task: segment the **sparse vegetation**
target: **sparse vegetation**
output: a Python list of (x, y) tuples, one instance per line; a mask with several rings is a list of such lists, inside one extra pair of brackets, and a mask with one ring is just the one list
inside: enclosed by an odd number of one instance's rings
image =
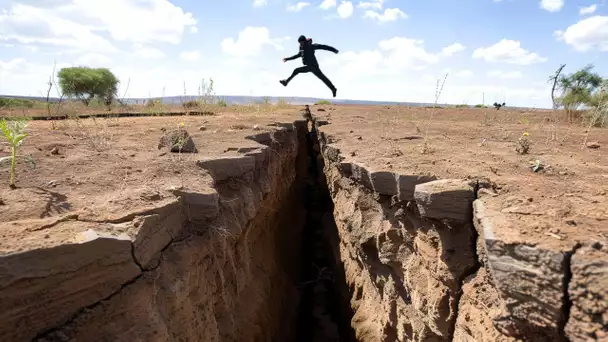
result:
[(63, 94), (69, 97), (75, 97), (88, 106), (94, 98), (101, 101), (109, 107), (116, 97), (117, 87), (119, 82), (115, 75), (107, 68), (69, 67), (60, 70), (58, 74), (59, 84)]
[(0, 97), (0, 109), (5, 108), (33, 108), (36, 102), (32, 100), (16, 98)]
[(277, 107), (285, 107), (289, 105), (289, 101), (288, 103), (287, 101), (283, 99), (279, 99), (276, 104)]
[(488, 108), (486, 105), (482, 104), (479, 104), (475, 105), (475, 108)]
[(506, 103), (505, 102), (501, 103), (494, 102), (493, 105), (493, 106), (496, 110), (500, 110), (502, 107), (506, 106)]
[(332, 103), (331, 101), (327, 100), (319, 100), (315, 102), (315, 105), (331, 105)]
[(437, 108), (442, 108), (438, 105), (439, 99), (443, 91), (443, 89), (449, 73), (446, 73), (443, 80), (437, 79), (436, 85), (434, 105), (429, 117), (426, 129), (425, 130), (423, 139), (424, 140), (421, 152), (423, 154), (433, 153), (435, 150), (435, 148), (431, 146), (430, 142), (428, 139), (428, 134), (429, 128), (432, 122), (433, 116)]
[(224, 108), (228, 106), (227, 102), (226, 102), (225, 98), (218, 98), (216, 104), (219, 108), (220, 107)]
[(566, 111), (568, 117), (568, 121), (571, 122), (580, 117), (581, 112), (578, 110), (584, 106), (590, 108), (597, 107), (604, 96), (602, 87), (606, 82), (599, 74), (592, 72), (594, 65), (590, 64), (583, 68), (569, 75), (562, 75), (557, 78), (556, 86), (556, 90), (562, 94), (555, 100), (558, 106), (563, 106)]
[(456, 108), (469, 108), (469, 105), (465, 104), (459, 104), (454, 107)]
[(521, 155), (528, 154), (530, 149), (530, 142), (528, 138), (529, 134), (526, 132), (524, 132), (517, 141), (516, 146), (516, 152)]
[(18, 150), (24, 140), (28, 135), (25, 131), (28, 122), (24, 120), (14, 120), (9, 122), (5, 120), (0, 120), (0, 130), (4, 138), (8, 141), (12, 153), (6, 157), (0, 158), (0, 164), (8, 162), (10, 163), (9, 179), (9, 188), (16, 189), (15, 180), (17, 159), (21, 158), (30, 163), (31, 165), (35, 166), (35, 162), (31, 157), (19, 155)]

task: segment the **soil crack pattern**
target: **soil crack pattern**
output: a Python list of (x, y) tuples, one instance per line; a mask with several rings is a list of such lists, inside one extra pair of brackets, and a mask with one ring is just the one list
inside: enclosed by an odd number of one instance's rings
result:
[[(597, 197), (576, 196), (564, 210), (545, 211), (543, 205), (554, 203), (549, 196), (530, 197), (532, 192), (512, 179), (458, 172), (432, 171), (438, 166), (461, 170), (462, 160), (446, 161), (432, 155), (422, 157), (402, 153), (396, 145), (417, 144), (418, 136), (387, 133), (377, 138), (371, 129), (351, 125), (369, 117), (368, 113), (340, 116), (334, 106), (307, 106), (281, 123), (269, 118), (266, 125), (236, 125), (223, 135), (214, 133), (217, 121), (210, 115), (204, 127), (189, 135), (202, 153), (176, 156), (155, 151), (144, 182), (115, 188), (99, 182), (85, 207), (72, 199), (84, 194), (70, 188), (56, 188), (62, 204), (46, 213), (44, 193), (21, 188), (3, 196), (2, 208), (10, 219), (1, 228), (4, 237), (23, 239), (23, 243), (4, 244), (0, 258), (0, 341), (228, 341), (317, 342), (494, 341), (608, 341), (608, 253), (605, 240), (571, 236), (604, 220), (601, 208), (584, 216), (572, 202), (603, 202)], [(43, 205), (25, 218), (13, 206), (20, 190), (22, 196), (34, 196), (32, 208)], [(152, 143), (164, 128), (153, 128), (137, 137)], [(521, 226), (537, 220), (535, 232), (521, 230)], [(127, 158), (108, 160), (108, 171)], [(132, 173), (142, 159), (124, 168)]]

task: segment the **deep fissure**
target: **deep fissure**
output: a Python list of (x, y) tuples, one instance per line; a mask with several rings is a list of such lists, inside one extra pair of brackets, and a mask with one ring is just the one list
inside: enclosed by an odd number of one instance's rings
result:
[[(326, 173), (325, 163), (335, 163), (330, 147), (321, 143), (331, 139), (316, 130), (321, 124), (308, 112), (306, 129), (298, 129), (299, 148), (294, 171), (289, 163), (283, 162), (280, 166), (282, 176), (295, 171), (298, 176), (286, 186), (289, 190), (279, 195), (281, 205), (273, 206), (272, 212), (295, 212), (294, 206), (305, 213), (299, 218), (272, 216), (254, 211), (262, 219), (271, 217), (278, 230), (270, 232), (262, 228), (257, 230), (279, 236), (273, 238), (266, 235), (257, 237), (275, 241), (277, 252), (274, 258), (294, 261), (294, 265), (281, 265), (288, 275), (289, 281), (272, 283), (271, 291), (283, 293), (290, 303), (281, 303), (286, 314), (276, 328), (270, 319), (266, 322), (267, 334), (274, 334), (275, 341), (285, 341), (286, 335), (293, 342), (357, 341), (355, 331), (357, 320), (353, 321), (353, 306), (371, 292), (359, 283), (347, 282), (344, 262), (340, 254), (340, 239), (345, 230), (337, 230), (346, 218), (340, 214), (343, 203), (335, 194), (335, 177)], [(464, 294), (464, 286), (468, 278), (476, 275), (482, 266), (479, 259), (483, 249), (477, 250), (479, 235), (474, 226), (473, 210), (467, 214), (471, 218), (461, 221), (441, 220), (422, 216), (413, 200), (397, 201), (398, 197), (380, 194), (366, 184), (353, 180), (351, 188), (359, 188), (368, 202), (380, 206), (364, 209), (383, 213), (382, 220), (390, 223), (391, 233), (425, 229), (425, 235), (431, 226), (436, 231), (471, 229), (467, 248), (472, 254), (473, 262), (452, 281), (453, 300), (455, 304), (449, 325), (440, 332), (442, 339), (453, 340)], [(387, 250), (382, 251), (380, 247), (390, 237), (384, 233), (356, 241), (366, 267), (373, 284), (384, 299), (386, 279), (394, 280), (394, 293), (410, 307), (415, 286), (407, 285), (401, 259), (387, 259)], [(153, 266), (139, 261), (133, 242), (130, 249), (133, 261), (141, 271), (139, 275), (120, 286), (116, 291), (92, 304), (82, 307), (60, 325), (37, 334), (38, 338), (52, 338), (61, 335), (90, 311), (101, 304), (116, 301), (116, 296), (130, 287), (143, 286), (144, 278), (164, 266), (165, 251), (191, 236), (178, 239), (171, 234), (171, 240), (161, 249)], [(413, 339), (412, 326), (399, 321), (404, 315), (392, 298), (385, 307), (388, 319), (382, 327), (385, 341), (405, 340), (403, 336)], [(559, 337), (566, 339), (565, 329), (573, 303), (567, 290), (574, 273), (571, 269), (572, 257), (580, 246), (576, 245), (572, 251), (565, 254), (564, 264), (562, 317), (558, 323)], [(237, 300), (239, 290), (238, 279), (224, 279), (219, 258), (213, 266), (219, 271), (220, 288), (230, 287), (227, 283), (236, 282)], [(236, 199), (239, 195), (229, 182), (216, 188), (222, 197), (229, 194)], [(268, 133), (271, 140), (268, 145), (276, 156), (281, 157), (281, 142)], [(459, 250), (442, 244), (438, 252), (445, 253), (446, 260)], [(471, 183), (474, 201), (480, 188), (488, 185), (478, 181)], [(429, 243), (450, 237), (460, 239), (458, 235), (439, 235), (433, 240), (427, 237)], [(418, 222), (406, 224), (406, 216), (411, 214)], [(264, 265), (272, 264), (271, 259), (254, 258)], [(411, 242), (397, 239), (398, 248)], [(229, 316), (237, 316), (241, 313), (232, 307)], [(267, 301), (259, 306), (263, 312), (271, 302)], [(237, 271), (232, 258), (234, 271), (229, 275), (236, 278)], [(337, 205), (337, 222), (334, 216), (334, 199)], [(440, 336), (429, 331), (427, 338)], [(285, 241), (292, 241), (299, 246), (289, 246)], [(321, 154), (322, 144), (327, 153)], [(206, 226), (205, 234), (213, 229)], [(213, 257), (221, 254), (213, 250)], [(230, 211), (220, 204), (221, 210)], [(339, 191), (351, 189), (345, 186)], [(182, 222), (187, 226), (193, 222)], [(294, 225), (299, 231), (291, 230)], [(260, 316), (252, 313), (251, 318)], [(167, 268), (176, 267), (169, 264)]]
[(300, 305), (297, 313), (296, 342), (319, 341), (329, 341), (352, 342), (356, 341), (355, 334), (350, 325), (353, 313), (350, 304), (350, 296), (349, 289), (344, 278), (344, 270), (339, 259), (337, 247), (338, 235), (333, 215), (333, 203), (326, 184), (323, 171), (324, 162), (319, 153), (320, 147), (315, 122), (309, 118), (310, 129), (306, 132), (307, 172), (304, 182), (304, 204), (306, 211), (306, 221), (303, 228), (301, 259)]

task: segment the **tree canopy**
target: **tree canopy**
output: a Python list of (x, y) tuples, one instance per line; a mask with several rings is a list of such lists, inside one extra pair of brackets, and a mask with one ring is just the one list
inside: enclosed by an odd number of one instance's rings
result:
[(84, 104), (88, 106), (91, 100), (96, 98), (110, 105), (114, 99), (119, 81), (116, 77), (109, 69), (105, 68), (73, 67), (68, 67), (60, 70), (58, 74), (59, 84), (63, 93), (67, 96), (74, 96), (81, 100)]
[(593, 106), (592, 102), (598, 95), (598, 91), (600, 87), (605, 81), (599, 74), (592, 72), (594, 66), (590, 64), (579, 70), (569, 75), (562, 75), (558, 81), (558, 86), (562, 93), (560, 100), (561, 103), (567, 111), (577, 110), (582, 105)]

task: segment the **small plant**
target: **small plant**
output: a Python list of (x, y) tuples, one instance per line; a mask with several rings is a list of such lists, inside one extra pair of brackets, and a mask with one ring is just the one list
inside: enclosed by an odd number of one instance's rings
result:
[[(423, 137), (424, 141), (423, 146), (421, 152), (423, 154), (433, 153), (435, 150), (431, 145), (428, 139), (428, 135), (430, 126), (433, 119), (433, 116), (437, 110), (433, 109), (430, 114), (425, 129)], [(434, 108), (442, 108), (438, 105), (439, 99), (443, 91), (444, 86), (446, 81), (449, 74), (447, 72), (442, 81), (441, 79), (437, 79), (435, 95)]]
[(277, 107), (285, 107), (289, 105), (289, 101), (288, 103), (287, 101), (283, 99), (279, 99), (276, 104)]
[(516, 148), (516, 152), (521, 155), (528, 154), (528, 153), (530, 149), (530, 142), (528, 138), (529, 135), (528, 132), (524, 132), (521, 137), (517, 140)]
[(478, 104), (474, 106), (476, 107), (474, 108), (486, 108), (488, 107), (483, 104)]
[(220, 107), (224, 108), (228, 106), (227, 101), (226, 102), (225, 98), (218, 98), (216, 104), (219, 108)]
[(183, 107), (186, 109), (189, 109), (198, 108), (200, 105), (199, 101), (195, 100), (191, 100), (183, 103)]
[(328, 100), (319, 100), (315, 102), (315, 105), (332, 105), (332, 102)]
[(0, 97), (0, 109), (5, 108), (33, 108), (35, 104), (35, 102), (31, 100), (14, 98), (8, 98)]
[(469, 108), (469, 105), (465, 104), (459, 104), (454, 107), (456, 108)]
[(27, 156), (22, 156), (17, 153), (20, 145), (28, 135), (25, 131), (27, 124), (25, 121), (14, 121), (9, 124), (6, 120), (0, 120), (0, 130), (5, 138), (8, 142), (11, 148), (11, 155), (6, 157), (0, 158), (0, 163), (10, 162), (10, 173), (9, 186), (11, 189), (15, 189), (15, 176), (16, 162), (18, 158), (22, 158), (31, 164), (35, 167), (35, 163), (33, 159)]

